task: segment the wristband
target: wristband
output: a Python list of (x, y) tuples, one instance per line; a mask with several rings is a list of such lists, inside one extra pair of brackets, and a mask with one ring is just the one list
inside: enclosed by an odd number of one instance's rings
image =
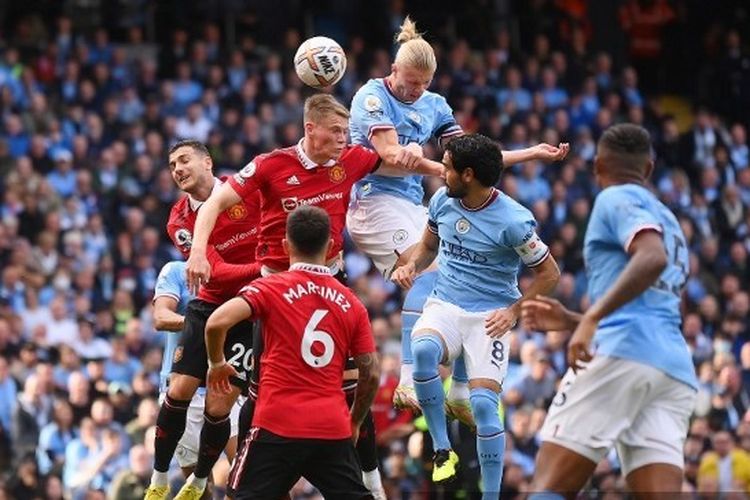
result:
[(220, 368), (221, 367), (227, 364), (226, 360), (224, 359), (218, 362), (212, 362), (209, 358), (208, 363), (208, 365), (210, 369)]

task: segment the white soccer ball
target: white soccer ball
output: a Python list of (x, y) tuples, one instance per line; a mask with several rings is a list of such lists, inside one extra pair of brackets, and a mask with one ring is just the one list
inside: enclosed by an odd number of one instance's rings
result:
[(299, 47), (295, 55), (294, 61), (296, 73), (303, 82), (309, 86), (319, 88), (333, 85), (339, 81), (346, 71), (347, 62), (345, 53), (339, 44), (333, 39), (322, 36), (317, 36), (305, 40)]

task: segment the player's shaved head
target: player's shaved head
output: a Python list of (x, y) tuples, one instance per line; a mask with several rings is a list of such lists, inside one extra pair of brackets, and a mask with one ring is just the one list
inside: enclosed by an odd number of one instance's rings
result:
[(631, 176), (646, 177), (649, 173), (651, 162), (651, 140), (650, 135), (646, 129), (640, 126), (632, 124), (619, 124), (609, 128), (604, 132), (599, 140), (597, 153), (598, 159), (607, 171), (616, 176)]
[(330, 240), (330, 220), (326, 211), (318, 207), (307, 205), (296, 208), (288, 217), (287, 222), (286, 235), (287, 239), (293, 248), (302, 255), (312, 257), (324, 252), (327, 250), (327, 245)]

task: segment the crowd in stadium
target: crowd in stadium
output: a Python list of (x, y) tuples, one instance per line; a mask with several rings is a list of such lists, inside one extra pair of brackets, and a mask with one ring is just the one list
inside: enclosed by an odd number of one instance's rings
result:
[[(150, 478), (163, 336), (153, 329), (151, 302), (157, 273), (166, 262), (182, 258), (165, 234), (167, 216), (179, 193), (166, 166), (167, 148), (183, 137), (206, 142), (219, 174), (238, 171), (257, 154), (296, 143), (302, 135), (302, 102), (310, 93), (293, 72), (292, 57), (301, 40), (329, 27), (349, 56), (349, 70), (332, 91), (346, 106), (362, 83), (390, 72), (392, 34), (408, 10), (399, 2), (381, 2), (388, 13), (379, 43), (370, 43), (377, 29), (359, 37), (334, 15), (314, 17), (305, 30), (297, 16), (269, 21), (279, 34), (271, 36), (249, 12), (240, 13), (231, 45), (222, 19), (195, 18), (149, 37), (146, 20), (129, 10), (131, 24), (104, 16), (97, 25), (75, 15), (79, 2), (63, 2), (55, 17), (6, 11), (0, 42), (0, 498), (141, 498)], [(493, 25), (492, 35), (466, 32), (474, 17), (417, 20), (438, 53), (438, 70), (430, 89), (446, 97), (464, 131), (484, 133), (510, 150), (537, 144), (569, 142), (572, 150), (564, 161), (550, 166), (528, 161), (504, 172), (500, 189), (531, 209), (562, 273), (555, 295), (568, 309), (583, 310), (588, 305), (581, 247), (595, 192), (591, 170), (597, 138), (611, 124), (630, 122), (647, 127), (655, 144), (654, 190), (677, 216), (690, 246), (689, 278), (684, 295), (683, 332), (691, 350), (701, 386), (685, 449), (685, 491), (736, 490), (750, 494), (750, 258), (750, 53), (746, 18), (729, 9), (718, 11), (695, 36), (696, 70), (686, 72), (665, 40), (674, 41), (674, 25), (691, 26), (703, 11), (688, 1), (625, 0), (610, 22), (629, 44), (623, 51), (593, 49), (597, 35), (586, 9), (596, 2), (552, 0), (532, 2), (495, 2), (495, 21), (503, 5), (522, 22)], [(349, 243), (345, 257), (349, 283), (367, 307), (382, 361), (382, 383), (373, 408), (384, 483), (390, 498), (425, 498), (434, 489), (425, 470), (431, 455), (429, 436), (421, 419), (391, 406), (400, 363), (400, 289), (377, 273), (368, 259)], [(566, 366), (565, 345), (571, 332), (540, 333), (517, 326), (511, 333), (510, 367), (501, 393), (508, 436), (502, 498), (527, 490), (539, 444), (537, 434)], [(459, 482), (447, 487), (449, 496), (463, 489), (475, 491), (479, 477), (473, 433), (456, 422), (450, 427), (455, 449), (464, 459)], [(615, 453), (599, 465), (589, 488), (603, 493), (625, 491)], [(317, 498), (314, 491), (300, 483), (293, 498)], [(427, 199), (442, 184), (439, 178), (427, 178)], [(218, 484), (229, 466), (223, 461), (214, 472)], [(657, 99), (665, 92), (685, 94), (685, 99)], [(426, 155), (440, 159), (438, 145), (429, 145)], [(493, 2), (475, 2), (479, 11)], [(119, 2), (130, 7), (148, 2)]]

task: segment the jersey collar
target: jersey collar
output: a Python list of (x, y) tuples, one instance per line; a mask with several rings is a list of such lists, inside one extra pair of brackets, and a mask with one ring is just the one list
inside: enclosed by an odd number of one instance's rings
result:
[[(197, 200), (190, 195), (188, 195), (189, 206), (192, 211), (196, 211), (203, 205), (204, 201)], [(218, 178), (214, 177), (214, 184), (211, 193), (211, 195), (215, 193), (222, 183)]]
[(480, 205), (474, 208), (470, 208), (465, 205), (461, 199), (458, 200), (460, 204), (463, 209), (472, 212), (476, 212), (481, 210), (487, 207), (495, 201), (500, 194), (498, 190), (493, 188), (492, 192), (486, 200)]
[(290, 271), (300, 270), (317, 274), (332, 275), (331, 270), (327, 266), (323, 266), (319, 265), (302, 262), (293, 263), (289, 268)]
[(336, 160), (330, 159), (321, 165), (315, 162), (308, 157), (304, 150), (303, 145), (304, 138), (297, 143), (295, 148), (298, 157), (301, 163), (306, 170), (311, 170), (320, 166), (325, 167), (331, 167), (336, 164)]

